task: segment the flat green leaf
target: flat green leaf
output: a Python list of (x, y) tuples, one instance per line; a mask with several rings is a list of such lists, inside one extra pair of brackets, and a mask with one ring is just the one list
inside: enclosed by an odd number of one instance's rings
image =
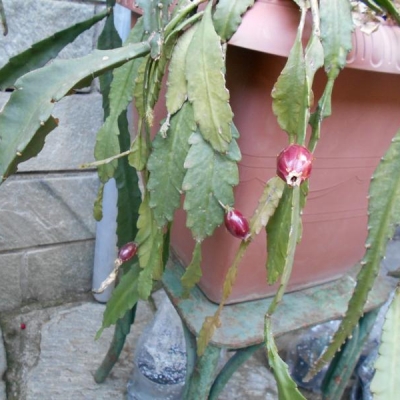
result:
[[(97, 48), (100, 50), (105, 50), (114, 49), (122, 46), (122, 41), (115, 27), (114, 20), (114, 13), (111, 13), (107, 18), (104, 25), (103, 29), (100, 35), (97, 42)], [(102, 102), (104, 113), (104, 120), (107, 118), (110, 112), (109, 97), (110, 88), (111, 84), (113, 78), (111, 69), (103, 74), (99, 76), (100, 90), (102, 97)]]
[(312, 153), (315, 149), (317, 144), (320, 138), (321, 124), (323, 120), (331, 115), (331, 105), (332, 93), (335, 79), (333, 77), (327, 81), (323, 94), (320, 99), (316, 110), (311, 116), (309, 122), (312, 128), (312, 132), (310, 140), (308, 147)]
[[(307, 198), (309, 191), (309, 181), (307, 180), (301, 184), (300, 187), (300, 196), (299, 202), (300, 212), (300, 216), (301, 216), (306, 203)], [(298, 245), (300, 243), (302, 239), (303, 229), (302, 218), (300, 217), (299, 219), (298, 233), (298, 237), (297, 241)]]
[[(72, 88), (85, 86), (97, 76), (134, 58), (140, 57), (149, 52), (149, 43), (139, 43), (114, 50), (101, 51), (97, 49), (89, 55), (78, 59), (62, 60), (57, 60), (49, 65), (25, 75), (16, 82), (16, 88), (0, 114), (0, 130), (1, 134), (0, 153), (0, 178), (5, 179), (10, 173), (14, 172), (19, 161), (17, 153), (24, 153), (35, 135), (49, 119), (55, 103), (65, 96)], [(31, 157), (38, 153), (32, 152)]]
[[(114, 25), (114, 14), (111, 13), (106, 20), (102, 31), (98, 39), (97, 48), (101, 50), (107, 50), (119, 47), (122, 45), (122, 41)], [(102, 104), (104, 112), (103, 116), (104, 120), (108, 117), (110, 110), (109, 96), (111, 84), (113, 77), (111, 71), (108, 71), (99, 77), (100, 88), (100, 92), (102, 96)], [(104, 184), (101, 180), (97, 196), (94, 203), (93, 214), (95, 220), (100, 221), (103, 217), (103, 200)]]
[[(114, 70), (113, 76), (108, 95), (108, 103), (107, 116), (103, 125), (97, 133), (95, 149), (94, 153), (96, 160), (101, 160), (110, 158), (120, 153), (120, 149), (118, 137), (119, 131), (118, 119), (121, 114), (128, 106), (132, 100), (134, 87), (141, 59), (139, 58), (130, 61), (118, 68)], [(117, 160), (98, 166), (98, 172), (100, 180), (105, 183), (109, 179), (113, 177), (118, 164)], [(140, 40), (144, 37), (144, 33), (142, 19), (139, 19), (130, 33), (126, 45), (133, 43)]]
[(218, 307), (213, 316), (206, 317), (204, 323), (203, 323), (198, 336), (197, 345), (197, 353), (200, 357), (204, 352), (210, 341), (216, 329), (220, 327), (221, 323), (220, 319), (220, 315), (225, 304), (232, 292), (233, 287), (237, 277), (238, 266), (250, 243), (250, 241), (241, 241), (233, 261), (226, 274), (223, 286), (222, 294), (222, 298)]
[(313, 33), (307, 45), (305, 52), (305, 64), (307, 81), (309, 86), (309, 90), (311, 91), (313, 81), (316, 71), (324, 65), (324, 50), (321, 42), (318, 36)]
[(138, 292), (138, 282), (139, 274), (141, 270), (138, 263), (134, 263), (126, 274), (122, 275), (118, 284), (112, 292), (111, 296), (107, 303), (105, 311), (103, 315), (102, 328), (96, 333), (96, 338), (100, 337), (103, 330), (114, 324), (125, 315), (125, 313), (135, 305), (139, 299)]
[[(107, 119), (104, 124), (100, 129), (97, 134), (95, 148), (94, 152), (96, 160), (101, 160), (109, 158), (114, 156), (120, 153), (119, 141), (118, 139), (119, 131), (118, 124), (112, 119)], [(118, 164), (117, 158), (112, 161), (98, 166), (98, 172), (101, 183), (106, 183), (109, 179), (113, 177)]]
[(103, 202), (104, 184), (100, 183), (97, 195), (94, 204), (93, 212), (93, 216), (96, 221), (100, 221), (103, 217)]
[[(290, 196), (291, 203), (290, 214), (288, 218), (290, 221), (290, 232), (283, 232), (284, 235), (281, 240), (288, 242), (285, 247), (286, 253), (283, 261), (277, 260), (278, 262), (282, 262), (282, 264), (276, 264), (270, 267), (272, 271), (268, 270), (268, 281), (272, 283), (276, 281), (277, 274), (281, 275), (281, 277), (278, 289), (268, 309), (268, 314), (272, 315), (278, 305), (281, 301), (286, 290), (286, 288), (289, 282), (293, 266), (295, 253), (301, 232), (301, 218), (300, 214), (301, 192), (301, 187), (290, 188), (291, 193)], [(269, 275), (270, 273), (274, 274), (271, 280)], [(271, 247), (268, 251), (275, 251)], [(275, 270), (271, 268), (275, 266)], [(271, 256), (268, 253), (268, 258)]]
[(133, 92), (135, 100), (135, 106), (138, 113), (141, 118), (145, 118), (145, 91), (146, 73), (149, 68), (149, 64), (151, 60), (148, 54), (140, 63), (137, 73), (137, 77), (135, 80), (134, 90)]
[(399, 387), (400, 365), (400, 287), (397, 287), (394, 297), (386, 314), (385, 321), (382, 330), (381, 342), (379, 349), (379, 355), (375, 363), (375, 374), (371, 382), (370, 388), (373, 395), (374, 400), (397, 400)]
[(330, 361), (352, 331), (361, 316), (371, 288), (380, 270), (380, 264), (385, 254), (388, 240), (393, 236), (396, 226), (400, 224), (400, 183), (400, 142), (400, 130), (394, 138), (390, 147), (375, 171), (370, 185), (368, 215), (368, 236), (366, 242), (366, 252), (361, 263), (362, 267), (357, 275), (357, 283), (352, 296), (348, 304), (348, 309), (341, 323), (330, 344), (310, 371), (306, 378), (310, 379), (319, 370)]
[(129, 164), (133, 167), (138, 171), (142, 171), (145, 167), (148, 159), (149, 154), (149, 150), (146, 142), (143, 138), (139, 133), (134, 140), (131, 146), (131, 152), (128, 157)]
[(217, 4), (215, 12), (213, 18), (214, 24), (216, 31), (223, 41), (228, 41), (231, 37), (236, 31), (241, 23), (242, 19), (241, 17), (246, 11), (249, 7), (253, 6), (255, 0), (238, 0), (234, 1), (230, 0), (220, 0)]
[[(46, 122), (42, 122), (37, 131), (35, 136), (31, 137), (27, 137), (28, 142), (18, 143), (13, 136), (7, 131), (3, 131), (1, 121), (0, 125), (0, 172), (3, 167), (7, 167), (7, 173), (0, 177), (0, 185), (7, 177), (7, 176), (17, 170), (17, 165), (37, 155), (43, 148), (47, 134), (49, 133), (58, 126), (58, 121), (51, 115)], [(1, 164), (5, 161), (10, 160), (10, 165)], [(12, 155), (8, 151), (15, 151)]]
[(169, 114), (175, 114), (182, 106), (187, 98), (187, 85), (185, 73), (187, 51), (195, 31), (198, 26), (198, 23), (185, 32), (178, 40), (174, 48), (169, 66), (169, 71), (167, 83), (166, 106)]
[(187, 296), (192, 288), (199, 282), (202, 276), (201, 263), (202, 259), (201, 250), (201, 243), (197, 242), (194, 249), (191, 262), (190, 262), (181, 278), (182, 288), (183, 286), (184, 292), (183, 297)]
[[(319, 37), (313, 32), (310, 38), (305, 51), (305, 64), (306, 72), (307, 92), (308, 100), (307, 98), (308, 108), (306, 118), (308, 123), (310, 112), (309, 108), (313, 107), (314, 100), (314, 96), (312, 88), (315, 74), (317, 70), (321, 68), (324, 64), (324, 53), (322, 45)], [(300, 142), (303, 143), (304, 137), (300, 137)], [(306, 126), (304, 131), (306, 133)]]
[(147, 95), (146, 116), (149, 121), (150, 126), (154, 125), (153, 124), (153, 110), (156, 103), (157, 103), (162, 86), (162, 82), (166, 71), (168, 62), (171, 58), (178, 36), (176, 33), (169, 36), (168, 40), (163, 44), (161, 53), (159, 58), (155, 60), (151, 75), (149, 81), (149, 87)]
[(308, 87), (306, 77), (306, 66), (300, 34), (298, 34), (295, 42), (290, 52), (287, 62), (278, 79), (271, 93), (273, 100), (273, 111), (277, 118), (279, 124), (282, 129), (288, 133), (290, 142), (295, 142), (298, 135), (302, 134), (304, 123), (304, 115), (305, 111), (308, 106)]
[(211, 1), (209, 5), (206, 9), (203, 18), (195, 32), (187, 52), (186, 63), (186, 73), (188, 96), (190, 101), (193, 105), (195, 120), (199, 127), (201, 133), (206, 140), (209, 141), (214, 149), (220, 152), (226, 152), (232, 137), (231, 132), (231, 126), (233, 114), (229, 104), (229, 94), (225, 86), (225, 80), (222, 72), (224, 69), (224, 59), (219, 37), (214, 29), (211, 16), (211, 10), (212, 4)]
[[(134, 240), (137, 234), (137, 228), (136, 224), (139, 216), (139, 209), (142, 199), (137, 172), (134, 168), (130, 166), (126, 157), (118, 158), (118, 166), (115, 173), (115, 177), (118, 193), (117, 207), (118, 211), (117, 218), (117, 245), (120, 247), (129, 242)], [(127, 112), (125, 111), (119, 117), (118, 122), (120, 134), (119, 139), (120, 146), (122, 151), (128, 150), (130, 146), (130, 134), (128, 125)]]
[(268, 362), (274, 375), (278, 389), (278, 396), (279, 400), (306, 400), (299, 391), (296, 384), (292, 379), (289, 373), (287, 364), (280, 358), (274, 339), (272, 332), (271, 321), (270, 317), (266, 315), (265, 322), (265, 333), (264, 331), (265, 342), (268, 358)]
[(197, 356), (199, 357), (203, 355), (215, 331), (220, 325), (219, 317), (214, 316), (208, 316), (203, 323), (201, 329), (197, 338)]
[(136, 241), (138, 244), (138, 254), (140, 266), (143, 270), (140, 275), (139, 280), (139, 296), (143, 299), (147, 299), (151, 292), (153, 281), (154, 280), (160, 279), (163, 271), (163, 241), (164, 237), (162, 229), (159, 229), (154, 219), (152, 211), (149, 205), (149, 197), (147, 193), (139, 208), (139, 217), (137, 223), (138, 232), (136, 237)]
[(338, 0), (334, 1), (328, 0), (320, 0), (320, 7), (321, 33), (321, 39), (324, 49), (325, 65), (325, 69), (330, 78), (335, 78), (339, 72), (346, 64), (346, 58), (348, 53), (352, 48), (352, 38), (353, 22), (351, 12), (351, 5), (349, 0)]
[(12, 87), (18, 78), (31, 71), (43, 66), (49, 61), (56, 57), (61, 50), (67, 45), (75, 40), (78, 36), (109, 15), (110, 11), (107, 9), (91, 18), (76, 24), (56, 33), (45, 39), (36, 43), (26, 50), (11, 58), (6, 65), (0, 69), (0, 89), (4, 89)]
[(168, 21), (168, 8), (172, 2), (172, 0), (136, 0), (137, 6), (141, 8), (143, 11), (144, 27), (147, 32), (155, 32), (160, 30)]
[(193, 112), (191, 104), (186, 102), (180, 110), (171, 118), (170, 125), (165, 139), (159, 132), (153, 141), (153, 149), (148, 161), (147, 167), (150, 172), (150, 176), (147, 187), (150, 192), (150, 207), (153, 209), (154, 217), (159, 227), (165, 226), (168, 221), (172, 221), (176, 209), (180, 206), (182, 185), (185, 174), (184, 163), (189, 150), (189, 138), (196, 128), (193, 116)]
[[(120, 67), (115, 69), (113, 73), (113, 77), (110, 89), (110, 118), (114, 120), (116, 124), (120, 113), (125, 110), (133, 99), (133, 92), (136, 78), (138, 74), (138, 68), (142, 61), (142, 58), (137, 58), (126, 63)], [(131, 31), (124, 45), (125, 46), (139, 42), (145, 37), (142, 20), (142, 18), (140, 18)]]
[(290, 243), (289, 239), (293, 232), (292, 225), (292, 213), (293, 209), (292, 204), (292, 198), (294, 189), (286, 185), (285, 185), (281, 199), (275, 212), (271, 218), (270, 218), (266, 228), (267, 236), (267, 251), (268, 255), (267, 260), (268, 282), (269, 284), (273, 284), (278, 280), (282, 273), (286, 264), (289, 251)]
[[(238, 145), (236, 140), (232, 140), (229, 145), (228, 150), (227, 154), (226, 152), (225, 154), (228, 159), (232, 161), (239, 162), (242, 158), (240, 149)], [(233, 139), (239, 139), (240, 135), (238, 130), (233, 122), (231, 125), (231, 134)]]
[[(216, 152), (203, 138), (198, 132), (193, 134), (190, 139), (191, 148), (185, 161), (185, 167), (187, 170), (182, 187), (186, 194), (184, 204), (184, 208), (187, 212), (187, 225), (192, 231), (193, 236), (197, 241), (201, 241), (206, 237), (212, 234), (215, 228), (222, 223), (224, 215), (224, 211), (219, 202), (228, 205), (232, 205), (234, 201), (233, 191), (232, 187), (238, 184), (238, 170), (236, 162), (232, 161), (229, 156)], [(237, 147), (234, 138), (230, 147)]]
[(283, 180), (276, 176), (268, 181), (260, 198), (258, 206), (253, 215), (250, 221), (250, 232), (252, 236), (259, 234), (262, 228), (267, 226), (269, 220), (274, 213), (278, 205), (283, 193), (284, 188), (286, 184)]

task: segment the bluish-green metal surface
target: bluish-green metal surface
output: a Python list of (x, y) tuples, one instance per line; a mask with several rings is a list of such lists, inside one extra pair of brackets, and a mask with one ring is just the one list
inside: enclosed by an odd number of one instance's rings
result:
[[(355, 270), (340, 279), (332, 282), (295, 292), (285, 294), (283, 300), (272, 317), (274, 335), (278, 336), (286, 333), (315, 325), (330, 320), (339, 319), (344, 315), (355, 284)], [(215, 346), (236, 349), (248, 347), (263, 342), (264, 316), (272, 300), (271, 298), (264, 299), (225, 306), (221, 316), (221, 327), (216, 330), (211, 341)], [(197, 336), (206, 317), (214, 314), (218, 306), (209, 301), (198, 287), (193, 288), (188, 298), (182, 299), (183, 289), (179, 280), (184, 270), (177, 260), (170, 262), (163, 276), (163, 284), (170, 298), (184, 322), (191, 332)], [(370, 294), (365, 310), (366, 311), (376, 308), (384, 303), (393, 288), (386, 278), (378, 278)]]
[(204, 354), (197, 358), (195, 366), (188, 380), (183, 400), (207, 400), (208, 398), (210, 389), (215, 377), (216, 372), (221, 351), (221, 349), (210, 344), (205, 350)]
[(322, 388), (322, 395), (323, 400), (341, 400), (351, 376), (361, 354), (364, 345), (376, 320), (380, 308), (378, 308), (367, 313), (361, 318), (359, 323), (354, 329), (351, 337), (345, 343), (340, 352), (338, 352), (331, 363), (323, 381)]

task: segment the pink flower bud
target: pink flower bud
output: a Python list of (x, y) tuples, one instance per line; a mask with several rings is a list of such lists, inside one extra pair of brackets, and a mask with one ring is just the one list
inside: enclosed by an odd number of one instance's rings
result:
[(292, 186), (298, 186), (310, 176), (312, 168), (313, 155), (306, 147), (296, 144), (292, 144), (280, 152), (277, 158), (277, 175), (289, 185)]
[(133, 257), (134, 257), (137, 251), (138, 247), (136, 243), (134, 242), (128, 242), (120, 248), (118, 255), (118, 259), (119, 259), (121, 263), (125, 262), (129, 260)]
[(245, 240), (249, 239), (249, 224), (246, 218), (242, 214), (242, 213), (237, 210), (232, 208), (228, 208), (224, 218), (226, 227), (229, 232), (234, 236), (240, 239)]

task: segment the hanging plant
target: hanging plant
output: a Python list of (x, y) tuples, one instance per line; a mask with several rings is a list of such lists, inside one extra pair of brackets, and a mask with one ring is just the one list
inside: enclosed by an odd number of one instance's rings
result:
[[(278, 386), (280, 399), (302, 398), (278, 354), (271, 329), (270, 318), (284, 295), (290, 277), (297, 245), (302, 237), (302, 211), (306, 202), (314, 152), (323, 136), (323, 120), (331, 115), (331, 99), (335, 81), (346, 62), (346, 57), (352, 47), (352, 8), (349, 0), (295, 0), (301, 12), (297, 35), (285, 65), (272, 91), (273, 111), (281, 128), (287, 135), (287, 147), (277, 157), (277, 175), (266, 182), (259, 204), (249, 221), (235, 208), (234, 187), (239, 184), (238, 162), (242, 159), (238, 143), (239, 133), (234, 124), (225, 77), (225, 54), (227, 42), (240, 25), (242, 16), (255, 0), (180, 0), (172, 8), (172, 0), (136, 0), (143, 14), (122, 46), (115, 32), (112, 9), (116, 1), (108, 0), (107, 10), (91, 19), (67, 29), (37, 44), (14, 58), (0, 70), (0, 87), (15, 89), (0, 115), (0, 175), (2, 181), (17, 170), (18, 164), (38, 154), (44, 145), (45, 138), (59, 123), (52, 115), (55, 103), (77, 89), (89, 85), (95, 77), (100, 77), (105, 113), (104, 123), (98, 133), (94, 150), (100, 185), (94, 212), (96, 218), (101, 218), (103, 185), (114, 176), (118, 189), (118, 245), (121, 249), (116, 269), (100, 290), (119, 275), (119, 282), (107, 305), (99, 334), (104, 329), (116, 323), (116, 335), (127, 334), (139, 299), (148, 299), (156, 282), (161, 280), (169, 255), (170, 233), (176, 210), (183, 207), (187, 216), (187, 225), (196, 243), (191, 261), (182, 277), (182, 285), (186, 293), (201, 279), (202, 244), (222, 223), (241, 243), (224, 282), (222, 299), (215, 315), (206, 317), (198, 339), (198, 355), (202, 354), (220, 323), (220, 313), (232, 292), (239, 263), (252, 240), (264, 229), (268, 238), (268, 284), (280, 283), (265, 319), (265, 340), (269, 358)], [(388, 239), (393, 236), (394, 226), (400, 222), (399, 190), (400, 132), (372, 177), (369, 204), (369, 231), (365, 254), (348, 310), (332, 341), (310, 372), (308, 379), (329, 362), (351, 333), (362, 315), (368, 294), (378, 273)], [(49, 61), (66, 45), (104, 17), (106, 21), (97, 51), (78, 59)], [(324, 69), (327, 79), (325, 89), (313, 109), (313, 80), (318, 69)], [(399, 21), (397, 8), (389, 1), (374, 1), (373, 14), (384, 13)], [(130, 139), (126, 111), (133, 99), (138, 115), (134, 141)], [(151, 134), (155, 118), (155, 106), (158, 101), (164, 102), (167, 112), (156, 136)], [(312, 32), (305, 48), (302, 41), (306, 18), (310, 12), (312, 19)], [(163, 79), (167, 80), (165, 97), (160, 96)]]

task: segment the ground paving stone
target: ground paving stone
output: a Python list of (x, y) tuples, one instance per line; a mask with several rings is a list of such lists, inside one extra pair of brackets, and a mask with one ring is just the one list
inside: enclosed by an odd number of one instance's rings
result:
[[(8, 400), (52, 400), (85, 399), (125, 399), (126, 386), (133, 367), (133, 352), (134, 346), (143, 328), (153, 316), (153, 310), (145, 303), (140, 303), (135, 328), (129, 336), (120, 358), (106, 382), (99, 385), (94, 382), (93, 375), (106, 352), (113, 334), (113, 329), (106, 329), (100, 339), (95, 342), (94, 337), (101, 324), (104, 305), (92, 301), (78, 304), (69, 304), (58, 307), (31, 311), (27, 313), (9, 316), (4, 323), (7, 331), (5, 338), (7, 348), (11, 355), (12, 363), (5, 376), (9, 384)], [(21, 330), (20, 325), (23, 321), (26, 325), (26, 330)]]
[[(134, 328), (128, 336), (125, 346), (120, 358), (105, 383), (99, 385), (94, 382), (93, 375), (107, 350), (113, 333), (113, 329), (107, 329), (98, 341), (94, 341), (94, 336), (101, 323), (104, 305), (88, 301), (83, 303), (68, 304), (58, 307), (35, 310), (7, 317), (3, 324), (6, 330), (5, 339), (8, 351), (12, 354), (12, 363), (6, 375), (9, 385), (8, 400), (63, 400), (76, 399), (105, 400), (126, 398), (126, 386), (133, 370), (133, 356), (136, 343), (146, 325), (152, 320), (155, 308), (147, 303), (140, 303)], [(221, 400), (249, 399), (253, 400), (264, 399), (277, 400), (276, 387), (272, 376), (267, 369), (263, 352), (258, 352), (236, 372), (220, 397)], [(160, 304), (165, 295), (162, 291), (156, 294), (153, 305)], [(20, 322), (26, 323), (26, 329), (21, 331)]]
[(0, 400), (6, 400), (6, 388), (4, 380), (2, 378), (7, 368), (6, 354), (2, 337), (2, 331), (0, 327)]

